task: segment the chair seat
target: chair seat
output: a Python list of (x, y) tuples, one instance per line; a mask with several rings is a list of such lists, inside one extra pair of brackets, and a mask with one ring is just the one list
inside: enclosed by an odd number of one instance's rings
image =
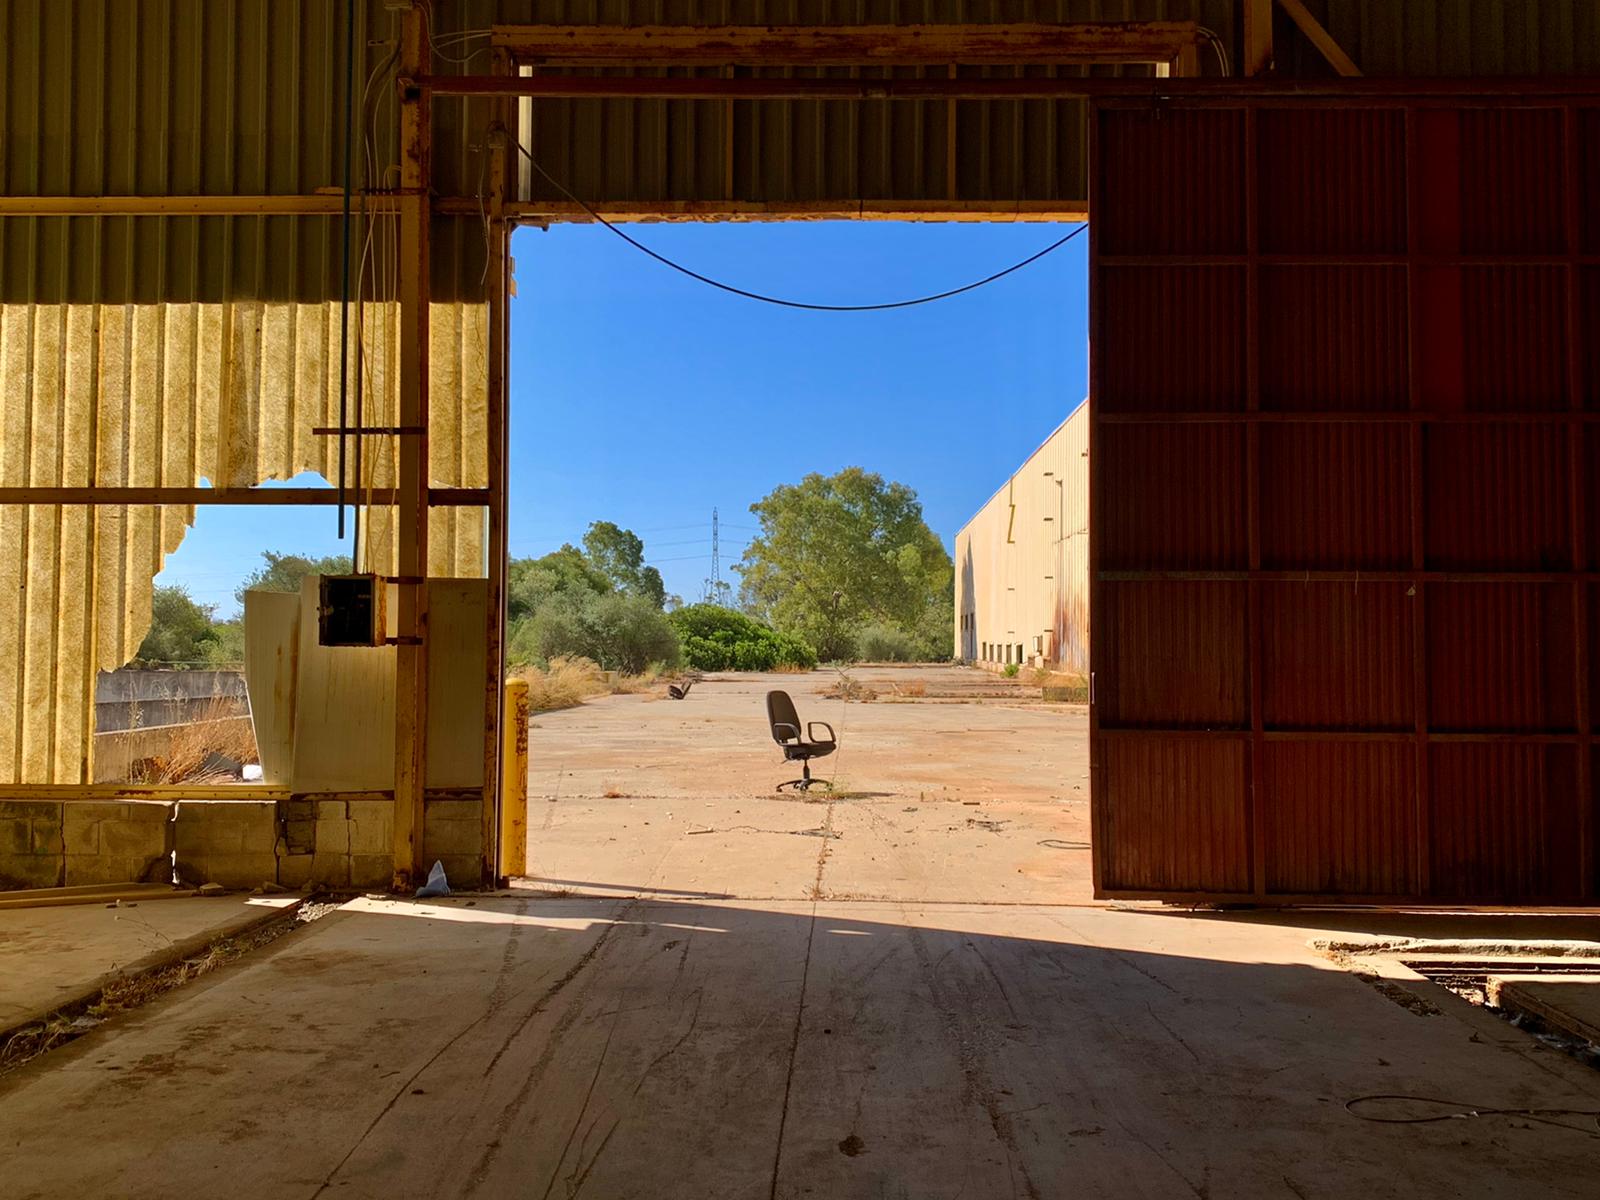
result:
[(787, 761), (797, 761), (823, 757), (833, 753), (837, 747), (837, 743), (827, 742), (798, 742), (781, 744)]

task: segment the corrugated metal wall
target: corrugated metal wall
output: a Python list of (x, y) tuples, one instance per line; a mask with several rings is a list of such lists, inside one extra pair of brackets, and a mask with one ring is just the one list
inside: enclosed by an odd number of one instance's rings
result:
[(1493, 903), (1592, 902), (1597, 894), (1590, 691), (1600, 473), (1594, 424), (1600, 378), (1590, 346), (1599, 332), (1600, 108), (1488, 96), (1455, 107), (1370, 100), (1334, 108), (1285, 101), (1098, 108), (1092, 261), (1094, 646), (1093, 789), (1097, 891), (1105, 896)]
[(955, 657), (994, 666), (1017, 662), (1087, 671), (1089, 650), (1088, 537), (1088, 407), (1082, 404), (1017, 470), (956, 536)]
[[(223, 217), (99, 216), (0, 219), (0, 486), (249, 486), (310, 470), (334, 478), (334, 440), (312, 434), (313, 426), (338, 424), (340, 221), (324, 216)], [(0, 29), (9, 62), (0, 83), (0, 192), (9, 195), (302, 195), (342, 184), (344, 3), (326, 0), (0, 0)], [(126, 663), (149, 627), (153, 577), (195, 518), (191, 507), (0, 507), (0, 783), (86, 781), (95, 671)], [(487, 310), (482, 287), (485, 239), (480, 221), (471, 217), (435, 221), (430, 464), (436, 486), (485, 486)], [(366, 307), (365, 421), (395, 423), (396, 311), (380, 299)], [(481, 575), (485, 558), (482, 511), (450, 508), (431, 515), (432, 571), (448, 575)], [(471, 194), (479, 184), (481, 151), (458, 132), (468, 116), (459, 105), (441, 111), (435, 174), (441, 192)], [(393, 104), (375, 103), (368, 144), (355, 157), (358, 179), (382, 180), (395, 159)], [(379, 3), (361, 3), (356, 38), (366, 46), (359, 82), (385, 63), (394, 22)], [(364, 531), (374, 566), (385, 570), (393, 551), (390, 512), (372, 509)], [(370, 442), (362, 481), (377, 488), (394, 484), (393, 446)], [(385, 258), (390, 218), (374, 219), (374, 257)], [(376, 97), (389, 83), (379, 70), (371, 84)]]
[[(238, 488), (307, 471), (334, 477), (335, 440), (311, 434), (312, 426), (338, 424), (339, 306), (243, 303), (224, 305), (0, 305), (0, 486), (216, 486)], [(78, 782), (84, 778), (95, 672), (120, 666), (132, 657), (149, 626), (153, 578), (194, 521), (194, 509), (171, 506), (0, 506), (0, 739), (0, 782)], [(434, 483), (443, 486), (485, 487), (487, 311), (484, 305), (435, 305), (433, 319), (430, 458)], [(481, 509), (434, 509), (430, 517), (432, 574), (481, 576), (485, 550)], [(397, 341), (391, 330), (399, 318), (393, 305), (372, 305), (364, 419), (375, 424), (396, 423)], [(367, 509), (365, 558), (375, 570), (392, 570), (393, 537), (389, 509)], [(367, 487), (396, 483), (392, 446), (371, 446), (361, 473)]]

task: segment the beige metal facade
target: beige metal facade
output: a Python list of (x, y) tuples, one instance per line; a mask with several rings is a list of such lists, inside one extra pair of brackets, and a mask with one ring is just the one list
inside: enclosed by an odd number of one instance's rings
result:
[(1088, 405), (1084, 402), (1045, 441), (956, 535), (955, 653), (959, 658), (995, 668), (1014, 663), (1086, 672), (1088, 663), (1088, 483)]

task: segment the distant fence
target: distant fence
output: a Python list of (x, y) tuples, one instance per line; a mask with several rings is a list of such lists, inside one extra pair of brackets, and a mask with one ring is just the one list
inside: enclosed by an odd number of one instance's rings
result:
[(235, 670), (167, 670), (125, 669), (99, 674), (96, 685), (94, 747), (95, 782), (127, 782), (144, 761), (168, 759), (173, 754), (175, 734), (202, 724), (215, 733), (218, 744), (233, 744), (242, 736), (249, 738), (250, 711), (243, 673)]
[(247, 716), (249, 711), (244, 675), (238, 670), (171, 670), (123, 669), (98, 674), (95, 696), (95, 733), (102, 734), (169, 725), (185, 725), (197, 720)]

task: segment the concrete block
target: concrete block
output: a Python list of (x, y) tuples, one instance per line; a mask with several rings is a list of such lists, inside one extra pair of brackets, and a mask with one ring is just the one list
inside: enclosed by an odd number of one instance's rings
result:
[[(160, 802), (130, 802), (121, 806), (122, 812), (99, 822), (98, 836), (100, 852), (107, 855), (149, 858), (165, 854), (171, 850), (172, 816), (174, 805)], [(66, 805), (65, 817), (69, 830), (76, 817), (74, 810), (78, 805)], [(69, 843), (68, 854), (73, 853)]]
[(477, 799), (439, 799), (426, 801), (423, 846), (423, 857), (429, 861), (449, 855), (478, 856), (481, 852), (482, 839), (481, 816), (481, 801)]
[(35, 815), (31, 827), (32, 852), (36, 854), (60, 856), (64, 853), (64, 834), (61, 810), (63, 806), (59, 804), (40, 806), (44, 810)]
[(379, 855), (352, 855), (349, 859), (349, 887), (368, 890), (386, 890), (393, 881), (393, 852)]
[(393, 846), (393, 802), (389, 799), (352, 801), (348, 803), (349, 852), (353, 855), (388, 855), (392, 861)]
[(155, 882), (169, 882), (171, 877), (171, 859), (164, 853), (148, 857), (102, 853), (87, 855), (65, 855), (65, 886), (100, 884)]
[(64, 852), (69, 855), (95, 855), (101, 852), (101, 826), (108, 821), (114, 822), (122, 818), (125, 805), (118, 803), (87, 802), (66, 805), (63, 820)]
[(60, 886), (64, 873), (64, 838), (62, 822), (62, 804), (58, 802), (25, 800), (0, 802), (0, 890)]
[(428, 820), (425, 832), (422, 858), (428, 861), (445, 856), (460, 855), (476, 857), (480, 854), (482, 840), (481, 829), (476, 822)]
[(32, 851), (32, 840), (31, 821), (26, 818), (0, 818), (0, 855), (30, 855)]
[(179, 875), (187, 881), (220, 883), (231, 888), (254, 887), (264, 881), (277, 881), (278, 816), (276, 804), (256, 801), (190, 801), (179, 804), (173, 828)]
[(190, 882), (214, 882), (231, 889), (252, 889), (264, 881), (277, 881), (278, 860), (275, 854), (233, 852), (186, 860), (180, 858), (178, 866), (181, 877)]
[(348, 818), (347, 802), (342, 800), (319, 799), (315, 801), (316, 819), (321, 820), (343, 820)]
[(62, 886), (64, 875), (64, 855), (58, 853), (53, 855), (32, 853), (20, 854), (0, 853), (0, 891)]
[(311, 881), (330, 888), (345, 888), (349, 886), (350, 868), (350, 859), (346, 853), (325, 853), (319, 852), (314, 855), (309, 876)]
[(40, 816), (47, 815), (53, 810), (55, 816), (58, 820), (62, 805), (60, 801), (32, 800), (0, 800), (0, 822), (17, 819), (31, 821)]
[(315, 835), (314, 844), (315, 852), (319, 855), (331, 854), (346, 855), (350, 854), (350, 841), (349, 822), (341, 816), (337, 818), (329, 818), (319, 817), (315, 823)]
[(318, 822), (314, 819), (288, 819), (283, 822), (284, 828), (284, 842), (290, 853), (311, 853), (316, 845), (316, 833)]
[(482, 865), (475, 855), (428, 855), (421, 872), (424, 877), (435, 861), (440, 861), (444, 867), (450, 887), (456, 891), (476, 889), (481, 886)]
[(292, 890), (299, 890), (313, 880), (313, 855), (308, 853), (282, 855), (278, 856), (276, 882), (283, 886)]
[(112, 801), (108, 802), (74, 802), (63, 805), (63, 843), (65, 855), (65, 879), (68, 887), (87, 884), (162, 881), (170, 877), (170, 853), (172, 846), (171, 802)]

